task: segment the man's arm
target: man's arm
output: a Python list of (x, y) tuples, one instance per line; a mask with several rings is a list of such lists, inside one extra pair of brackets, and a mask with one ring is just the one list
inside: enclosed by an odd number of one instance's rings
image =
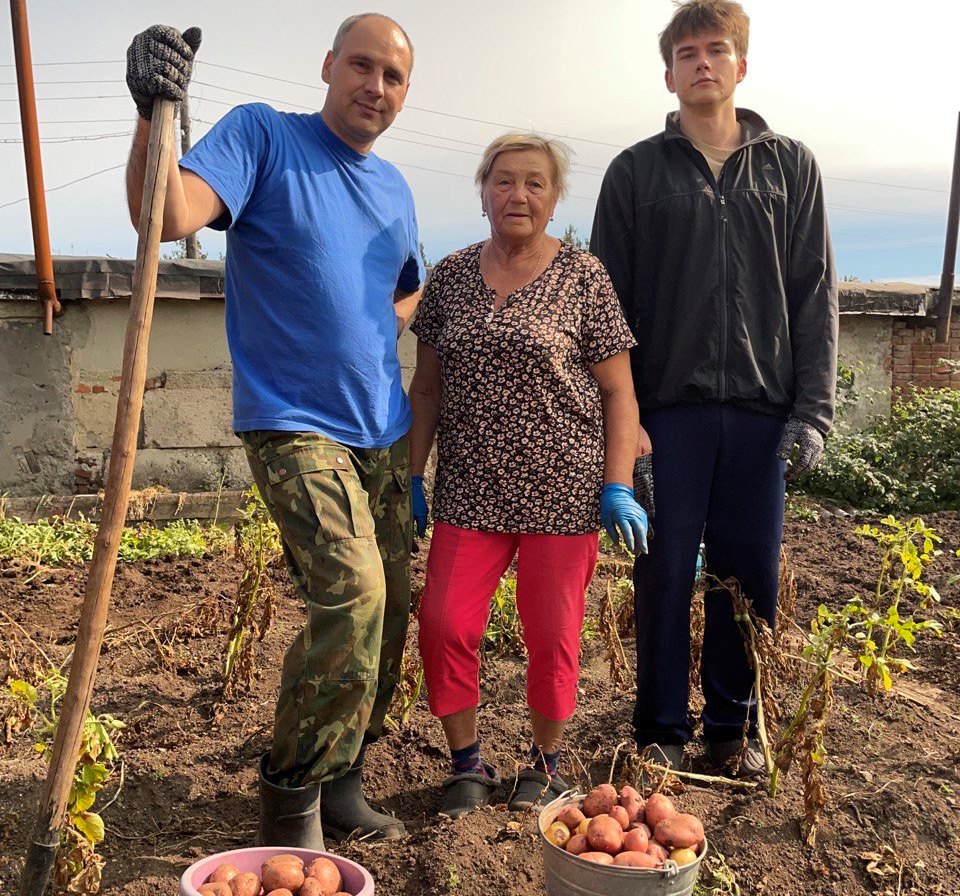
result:
[[(213, 189), (201, 178), (192, 172), (181, 170), (178, 166), (174, 151), (171, 146), (171, 158), (168, 166), (167, 187), (161, 235), (161, 241), (178, 240), (195, 232), (216, 219), (226, 212), (226, 206)], [(141, 207), (150, 127), (150, 122), (138, 117), (126, 174), (126, 185), (129, 214), (134, 227), (138, 227)]]
[(394, 307), (397, 320), (398, 338), (406, 327), (418, 307), (423, 291), (423, 286), (414, 292), (407, 292), (397, 289), (394, 293)]
[(817, 428), (823, 436), (828, 433), (833, 421), (836, 383), (838, 336), (838, 301), (837, 282), (820, 173), (810, 151), (800, 145), (798, 156), (797, 194), (794, 198), (794, 215), (790, 238), (789, 268), (786, 272), (791, 344), (793, 356), (795, 400), (791, 415)]

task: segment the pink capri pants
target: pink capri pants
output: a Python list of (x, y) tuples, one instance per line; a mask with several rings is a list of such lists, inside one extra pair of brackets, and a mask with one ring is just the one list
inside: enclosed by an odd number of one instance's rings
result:
[(527, 676), (527, 706), (554, 722), (569, 719), (575, 708), (579, 669), (580, 636), (585, 612), (585, 594), (597, 562), (598, 534), (562, 535), (481, 532), (438, 522), (435, 526), (427, 566), (425, 587), (419, 611), (419, 642), (431, 712), (438, 718), (479, 705), (479, 646), (488, 621), (491, 599), (504, 572), (517, 555), (517, 604), (529, 661)]

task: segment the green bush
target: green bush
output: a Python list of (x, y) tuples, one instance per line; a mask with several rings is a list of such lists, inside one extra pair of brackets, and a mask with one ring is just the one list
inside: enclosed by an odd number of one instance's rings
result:
[(960, 509), (960, 390), (923, 389), (894, 402), (889, 417), (876, 417), (862, 432), (840, 431), (828, 440), (822, 461), (816, 470), (797, 484), (796, 490), (815, 497), (838, 501), (868, 510), (897, 513), (923, 513), (945, 509)]

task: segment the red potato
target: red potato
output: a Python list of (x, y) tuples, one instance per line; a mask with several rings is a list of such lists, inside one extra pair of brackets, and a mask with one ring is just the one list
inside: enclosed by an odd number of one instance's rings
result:
[(222, 881), (216, 882), (208, 882), (203, 884), (197, 888), (201, 896), (233, 896), (232, 891), (229, 884)]
[(668, 851), (660, 844), (653, 840), (650, 840), (648, 844), (646, 852), (656, 858), (660, 862), (666, 861), (669, 856)]
[(612, 817), (603, 814), (593, 817), (589, 822), (586, 835), (587, 840), (593, 850), (615, 855), (622, 848), (624, 832), (620, 824)]
[(561, 822), (554, 822), (548, 827), (544, 833), (545, 837), (552, 843), (560, 848), (564, 848), (566, 844), (571, 838), (571, 833), (568, 827)]
[(663, 820), (657, 824), (654, 830), (654, 839), (670, 850), (689, 848), (698, 850), (704, 839), (704, 832), (702, 824), (697, 817), (687, 813), (680, 813)]
[(614, 805), (610, 811), (610, 817), (617, 821), (625, 832), (629, 826), (630, 822), (629, 815), (626, 809), (619, 805)]
[(576, 827), (575, 833), (581, 835), (586, 836), (586, 832), (589, 825), (590, 819), (586, 818)]
[(237, 867), (229, 863), (223, 863), (218, 865), (209, 877), (207, 883), (224, 882), (228, 883), (240, 872)]
[(624, 851), (614, 857), (613, 864), (617, 866), (640, 868), (655, 868), (659, 867), (660, 863), (656, 858), (644, 852), (638, 851)]
[(261, 878), (264, 891), (268, 896), (273, 890), (284, 889), (294, 892), (299, 890), (305, 878), (302, 860), (295, 856), (286, 854), (282, 854), (273, 857), (264, 862), (261, 869)]
[(649, 838), (643, 827), (638, 827), (625, 833), (623, 841), (623, 851), (634, 851), (645, 852), (649, 843)]
[(617, 804), (618, 794), (611, 784), (602, 784), (590, 791), (583, 802), (582, 809), (585, 816), (592, 818), (602, 814), (609, 814), (610, 810)]
[(320, 888), (318, 893), (310, 892), (306, 893), (301, 889), (301, 896), (331, 896), (342, 889), (343, 884), (341, 875), (338, 867), (332, 860), (322, 857), (318, 857), (310, 862), (304, 869), (305, 877), (305, 885), (308, 880), (316, 880)]
[(590, 850), (589, 844), (585, 836), (578, 834), (574, 834), (567, 843), (565, 849), (568, 852), (575, 855), (579, 855)]
[(659, 822), (676, 814), (676, 810), (672, 801), (667, 797), (659, 793), (653, 793), (646, 802), (645, 809), (645, 823), (654, 832)]
[(606, 865), (613, 864), (614, 859), (610, 854), (603, 852), (586, 852), (579, 854), (578, 858), (597, 863)]
[(570, 831), (575, 831), (585, 817), (583, 812), (577, 806), (567, 806), (559, 812), (555, 820), (564, 824)]
[(285, 888), (277, 888), (267, 893), (266, 896), (295, 896), (289, 889)]
[(233, 896), (259, 896), (261, 889), (261, 882), (259, 877), (253, 872), (245, 872), (237, 874), (230, 879), (229, 885), (232, 892)]
[(639, 792), (629, 784), (621, 789), (619, 796), (619, 805), (623, 807), (627, 812), (631, 823), (642, 821), (644, 816), (645, 804)]

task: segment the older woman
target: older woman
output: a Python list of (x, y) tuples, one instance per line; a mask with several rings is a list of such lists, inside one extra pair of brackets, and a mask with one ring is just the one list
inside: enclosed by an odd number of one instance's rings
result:
[(567, 786), (556, 773), (564, 724), (574, 711), (586, 590), (595, 568), (601, 520), (616, 541), (618, 529), (630, 549), (646, 550), (646, 518), (630, 486), (640, 429), (627, 351), (634, 343), (606, 271), (595, 257), (545, 233), (557, 203), (566, 194), (569, 151), (562, 143), (527, 134), (506, 134), (487, 147), (476, 175), (483, 213), (490, 221), (490, 238), (449, 255), (435, 267), (413, 328), (419, 339), (417, 367), (410, 394), (414, 415), (411, 442), (414, 514), (421, 536), (428, 520), (421, 478), (436, 433), (438, 458), (433, 510), (434, 528), (419, 619), (419, 639), (431, 712), (440, 718), (451, 752), (451, 775), (445, 780), (440, 812), (456, 818), (489, 801), (500, 780), (494, 767), (481, 759), (477, 725), (479, 650), (493, 593), (512, 560), (517, 556), (517, 604), (528, 654), (527, 697), (533, 733), (528, 767), (520, 771), (509, 805), (518, 810), (534, 805), (547, 791), (562, 792)]

